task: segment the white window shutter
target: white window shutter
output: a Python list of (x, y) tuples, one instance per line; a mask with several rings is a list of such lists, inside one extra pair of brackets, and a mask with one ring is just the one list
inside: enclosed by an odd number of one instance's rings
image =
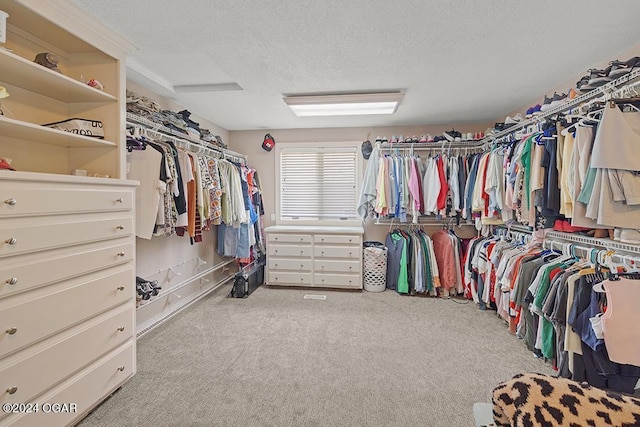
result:
[(280, 197), (280, 215), (282, 220), (352, 220), (356, 218), (357, 189), (357, 178), (356, 151), (352, 149), (319, 149), (310, 150), (287, 150), (281, 152), (280, 161), (281, 192)]

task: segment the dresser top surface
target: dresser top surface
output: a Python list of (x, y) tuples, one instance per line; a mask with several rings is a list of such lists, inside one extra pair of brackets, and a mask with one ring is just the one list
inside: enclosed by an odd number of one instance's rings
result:
[(80, 184), (130, 186), (139, 186), (139, 181), (111, 178), (89, 177), (67, 175), (52, 174), (33, 172), (24, 172), (4, 170), (0, 170), (0, 181), (44, 182), (50, 183), (55, 182), (59, 183)]
[(329, 226), (285, 226), (279, 225), (281, 226), (272, 226), (265, 228), (265, 233), (303, 233), (326, 234), (357, 234), (364, 235), (364, 227), (351, 227)]

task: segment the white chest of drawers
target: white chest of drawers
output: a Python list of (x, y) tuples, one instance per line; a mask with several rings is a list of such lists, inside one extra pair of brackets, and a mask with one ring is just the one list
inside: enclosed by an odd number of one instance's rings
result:
[(327, 227), (305, 226), (273, 226), (265, 229), (268, 243), (267, 250), (267, 284), (278, 286), (289, 286), (320, 287), (350, 289), (362, 289), (362, 242), (364, 231), (362, 227)]
[[(135, 183), (118, 180), (0, 171), (0, 403), (53, 402), (60, 396), (77, 405), (77, 411), (55, 417), (55, 425), (73, 424), (135, 373), (135, 239), (133, 214)], [(0, 414), (0, 425), (53, 425), (37, 414)]]

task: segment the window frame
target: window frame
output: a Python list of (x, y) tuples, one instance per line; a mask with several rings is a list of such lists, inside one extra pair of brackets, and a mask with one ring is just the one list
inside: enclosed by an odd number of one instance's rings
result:
[(356, 213), (355, 218), (346, 220), (330, 219), (282, 219), (281, 204), (282, 179), (281, 172), (281, 156), (283, 152), (335, 152), (331, 149), (341, 148), (353, 149), (355, 156), (356, 178), (355, 198), (356, 204), (356, 210), (362, 184), (363, 172), (363, 158), (360, 152), (360, 148), (361, 142), (355, 141), (342, 141), (338, 142), (318, 142), (311, 145), (307, 143), (278, 143), (275, 148), (276, 192), (276, 225), (315, 225), (338, 226), (359, 226), (362, 222)]

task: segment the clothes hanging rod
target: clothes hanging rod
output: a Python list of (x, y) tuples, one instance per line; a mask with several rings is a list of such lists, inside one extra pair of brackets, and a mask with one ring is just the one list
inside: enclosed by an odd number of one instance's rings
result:
[(430, 150), (439, 150), (453, 148), (482, 148), (484, 142), (480, 141), (441, 141), (437, 142), (417, 143), (407, 143), (403, 142), (393, 143), (377, 143), (381, 149), (399, 149)]
[(475, 226), (475, 223), (467, 223), (465, 219), (460, 219), (460, 223), (456, 225), (456, 217), (443, 217), (440, 219), (433, 217), (422, 217), (416, 222), (409, 221), (405, 222), (401, 222), (396, 218), (376, 218), (373, 225), (388, 225), (395, 224), (399, 227), (410, 226), (419, 226), (423, 225), (428, 226), (434, 226), (451, 225), (452, 227), (471, 226)]
[(206, 154), (216, 158), (225, 159), (229, 158), (241, 162), (245, 162), (246, 159), (227, 154), (224, 154), (217, 150), (198, 144), (193, 143), (171, 135), (167, 135), (161, 132), (156, 131), (152, 129), (145, 129), (144, 131), (153, 135), (150, 135), (159, 139), (167, 139), (171, 140), (179, 146), (188, 150), (196, 154)]
[(128, 125), (135, 126), (143, 126), (149, 130), (154, 131), (163, 136), (170, 137), (177, 140), (194, 145), (200, 149), (206, 149), (211, 150), (220, 154), (225, 158), (230, 157), (247, 162), (247, 155), (220, 147), (202, 144), (206, 141), (198, 140), (191, 138), (187, 135), (181, 134), (177, 134), (177, 132), (163, 125), (151, 121), (143, 117), (127, 112), (126, 115)]
[(553, 239), (562, 241), (579, 243), (615, 251), (618, 251), (636, 254), (640, 254), (640, 245), (636, 244), (629, 244), (608, 239), (600, 238), (596, 238), (568, 233), (554, 231), (550, 231), (545, 234), (545, 239)]
[(578, 106), (582, 103), (593, 99), (599, 96), (609, 94), (613, 92), (626, 89), (623, 85), (634, 80), (640, 76), (640, 69), (635, 69), (627, 74), (600, 87), (579, 96), (570, 101), (549, 110), (495, 134), (484, 138), (481, 142), (487, 144), (495, 140), (513, 133), (517, 131), (540, 122), (546, 118), (557, 114), (571, 110)]
[(502, 225), (498, 225), (495, 227), (509, 231), (513, 231), (523, 233), (532, 234), (533, 232), (532, 228), (528, 226), (517, 224), (500, 224)]

